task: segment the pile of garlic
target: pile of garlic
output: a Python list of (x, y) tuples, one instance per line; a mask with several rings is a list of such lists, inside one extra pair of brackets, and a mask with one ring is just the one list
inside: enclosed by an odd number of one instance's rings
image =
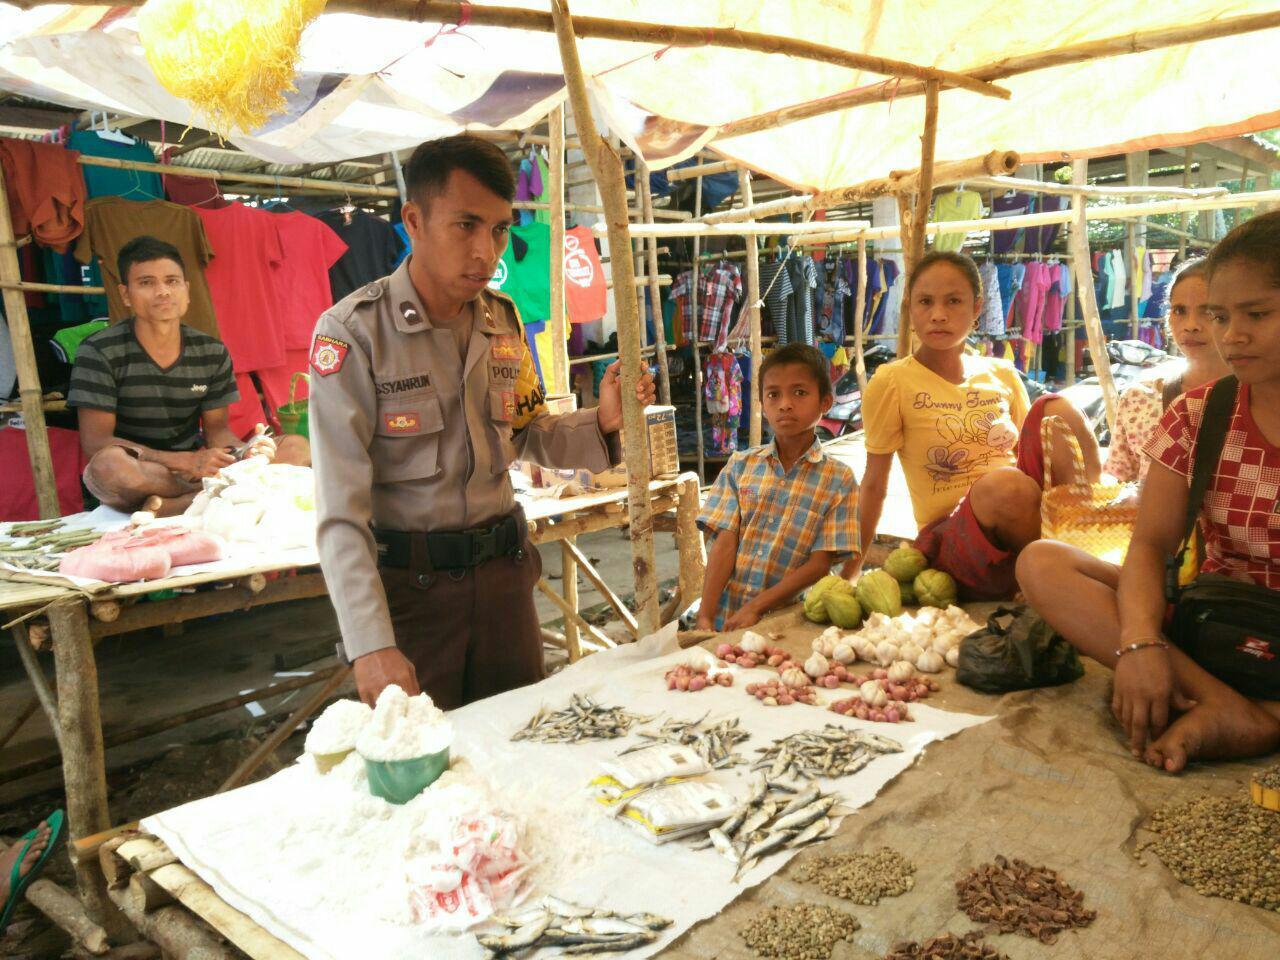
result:
[(846, 635), (832, 626), (812, 642), (814, 653), (845, 663), (858, 659), (888, 667), (904, 662), (922, 673), (938, 673), (944, 665), (957, 666), (960, 640), (981, 627), (961, 608), (953, 605), (944, 610), (932, 607), (924, 607), (914, 614), (907, 612), (892, 618), (880, 613), (872, 613), (858, 632)]

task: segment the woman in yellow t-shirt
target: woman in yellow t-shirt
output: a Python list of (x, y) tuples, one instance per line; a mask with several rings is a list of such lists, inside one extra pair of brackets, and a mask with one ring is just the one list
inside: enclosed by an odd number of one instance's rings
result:
[[(962, 254), (936, 251), (925, 256), (910, 275), (907, 288), (911, 326), (920, 344), (913, 354), (877, 369), (862, 402), (868, 460), (859, 498), (863, 556), (873, 541), (885, 498), (894, 453), (902, 463), (920, 533), (916, 543), (934, 566), (955, 577), (963, 600), (1006, 599), (1017, 590), (1013, 564), (1022, 548), (1040, 537), (1040, 499), (1044, 475), (1039, 423), (1046, 414), (1062, 417), (1075, 433), (1085, 457), (1087, 479), (1095, 482), (1100, 474), (1099, 447), (1083, 416), (1069, 402), (1057, 397), (1042, 397), (1032, 406), (1015, 368), (1006, 361), (966, 354), (963, 348), (982, 310), (981, 283), (975, 262)], [(1054, 476), (1072, 478), (1071, 454), (1062, 450), (1062, 463), (1055, 452)]]

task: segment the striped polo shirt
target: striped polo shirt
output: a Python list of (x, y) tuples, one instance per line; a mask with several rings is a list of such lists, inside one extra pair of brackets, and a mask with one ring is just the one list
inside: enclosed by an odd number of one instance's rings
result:
[(116, 414), (115, 437), (155, 449), (169, 451), (194, 449), (200, 443), (200, 418), (203, 411), (228, 406), (239, 399), (229, 353), (220, 341), (186, 325), (181, 325), (182, 347), (177, 361), (162, 369), (141, 346), (134, 333), (134, 319), (127, 319), (86, 338), (78, 349), (71, 379), (68, 405), (101, 410)]

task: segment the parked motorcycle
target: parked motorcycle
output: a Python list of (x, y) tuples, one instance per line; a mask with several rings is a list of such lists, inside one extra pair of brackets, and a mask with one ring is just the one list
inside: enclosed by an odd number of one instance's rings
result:
[[(816, 431), (819, 438), (825, 441), (863, 429), (861, 412), (862, 398), (855, 369), (851, 366), (848, 372), (833, 385), (834, 402), (831, 408), (819, 422)], [(877, 344), (865, 350), (864, 356), (868, 380), (877, 368), (895, 359), (894, 351), (882, 344)]]
[[(1112, 375), (1119, 395), (1132, 384), (1171, 379), (1179, 375), (1185, 367), (1185, 361), (1140, 340), (1108, 341), (1106, 347)], [(1100, 383), (1096, 376), (1090, 376), (1059, 392), (1059, 396), (1069, 400), (1082, 412), (1091, 425), (1100, 445), (1107, 446), (1110, 442), (1110, 429), (1106, 419), (1105, 403)], [(1086, 349), (1086, 371), (1094, 370)]]

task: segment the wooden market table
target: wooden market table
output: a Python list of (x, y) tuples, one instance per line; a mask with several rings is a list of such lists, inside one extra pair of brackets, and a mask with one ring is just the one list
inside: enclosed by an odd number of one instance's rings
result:
[[(1, 747), (37, 709), (44, 709), (59, 745), (72, 841), (112, 832), (106, 785), (105, 747), (149, 735), (259, 699), (310, 686), (318, 687), (224, 782), (219, 792), (242, 784), (304, 720), (325, 703), (349, 676), (350, 667), (342, 663), (117, 733), (105, 742), (100, 711), (96, 644), (105, 637), (288, 601), (324, 596), (327, 592), (318, 564), (294, 562), (287, 565), (265, 563), (217, 569), (153, 582), (111, 585), (89, 592), (0, 571), (0, 629), (9, 628), (35, 693), (12, 720), (0, 725)], [(574, 661), (586, 651), (617, 645), (615, 641), (584, 620), (578, 610), (576, 569), (580, 568), (615, 610), (633, 635), (637, 632), (635, 618), (576, 545), (578, 535), (628, 525), (627, 489), (619, 488), (564, 498), (540, 497), (522, 500), (532, 543), (560, 543), (564, 565), (563, 591), (557, 594), (542, 579), (537, 586), (565, 613), (565, 647)], [(688, 603), (700, 595), (705, 558), (696, 525), (701, 493), (695, 475), (687, 474), (651, 482), (652, 512), (676, 511), (676, 537), (682, 563), (677, 595)], [(89, 917), (107, 927), (117, 911), (105, 890), (96, 859), (74, 856), (78, 891)], [(54, 654), (56, 679), (51, 689), (35, 653), (47, 645)], [(37, 762), (4, 771), (6, 779), (16, 779), (43, 765)], [(215, 583), (218, 589), (172, 593)], [(28, 629), (38, 617), (48, 633)]]

